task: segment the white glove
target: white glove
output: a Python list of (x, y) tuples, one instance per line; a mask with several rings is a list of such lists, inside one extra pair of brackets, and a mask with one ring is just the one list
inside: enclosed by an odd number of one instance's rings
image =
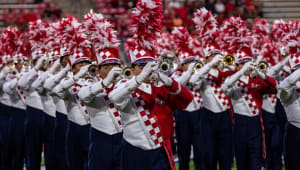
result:
[(171, 78), (164, 74), (160, 72), (159, 73), (159, 79), (163, 82), (166, 87), (171, 87), (173, 83), (173, 80)]
[(4, 79), (7, 75), (9, 73), (10, 69), (9, 67), (5, 66), (2, 70), (0, 75), (0, 79)]
[(194, 70), (195, 64), (197, 63), (193, 62), (191, 63), (190, 63), (188, 67), (187, 72), (192, 73)]
[(106, 77), (103, 81), (103, 85), (106, 87), (107, 87), (121, 74), (122, 70), (120, 67), (113, 67), (110, 71)]
[(49, 73), (52, 74), (53, 74), (60, 65), (60, 61), (58, 58), (53, 64), (49, 70)]
[(158, 65), (157, 64), (157, 63), (150, 62), (148, 63), (147, 63), (145, 67), (143, 69), (141, 73), (137, 76), (136, 77), (135, 79), (138, 84), (141, 84), (153, 71), (157, 70)]
[(74, 81), (76, 81), (80, 79), (82, 77), (88, 72), (90, 65), (91, 64), (87, 65), (86, 65), (82, 67), (81, 67), (80, 71), (74, 76)]
[(186, 84), (191, 77), (191, 76), (194, 72), (195, 71), (194, 68), (196, 63), (194, 62), (195, 63), (190, 63), (188, 67), (188, 69), (185, 73), (184, 71), (183, 73), (177, 80), (178, 82), (184, 85), (186, 85)]
[(43, 56), (39, 58), (35, 66), (34, 67), (34, 68), (37, 72), (43, 65), (45, 60), (46, 61), (47, 60), (45, 56), (44, 58)]
[(256, 69), (256, 74), (261, 78), (264, 80), (267, 80), (267, 77), (265, 73), (261, 71), (256, 68), (255, 71)]
[(218, 65), (222, 60), (223, 62), (223, 56), (219, 54), (218, 54), (208, 63), (207, 64), (211, 67)]
[(245, 63), (241, 70), (240, 69), (241, 73), (246, 73), (244, 72), (251, 70), (249, 69), (253, 69), (253, 64), (254, 66), (253, 62), (249, 62)]

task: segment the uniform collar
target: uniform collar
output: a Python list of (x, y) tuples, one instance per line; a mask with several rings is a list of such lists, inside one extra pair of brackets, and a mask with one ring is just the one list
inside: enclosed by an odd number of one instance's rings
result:
[(150, 94), (152, 94), (151, 85), (151, 84), (142, 83), (138, 88), (139, 89), (144, 92)]
[(216, 69), (212, 69), (214, 68), (210, 69), (209, 74), (215, 77), (218, 77), (219, 71)]
[(240, 79), (240, 80), (246, 84), (248, 84), (249, 80), (249, 76), (242, 75)]

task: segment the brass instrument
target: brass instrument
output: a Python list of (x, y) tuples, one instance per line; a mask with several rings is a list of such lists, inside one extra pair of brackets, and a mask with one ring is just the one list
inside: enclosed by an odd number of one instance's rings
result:
[(92, 61), (91, 64), (88, 69), (88, 73), (92, 76), (96, 76), (98, 73), (98, 66), (96, 62), (97, 61)]
[(266, 61), (261, 61), (257, 64), (257, 68), (261, 71), (266, 71), (268, 69), (269, 65)]
[(161, 57), (161, 59), (159, 61), (159, 66), (158, 64), (159, 71), (163, 73), (167, 73), (170, 72), (173, 67), (173, 61), (172, 61), (173, 59), (166, 57)]
[(200, 69), (204, 66), (203, 62), (199, 61), (197, 61), (194, 66), (194, 71), (196, 71)]
[(122, 74), (125, 78), (130, 79), (133, 75), (132, 71), (130, 67), (127, 67), (121, 66), (122, 70)]
[(223, 61), (224, 66), (227, 66), (235, 64), (235, 60), (234, 56), (230, 55), (226, 55), (223, 60)]

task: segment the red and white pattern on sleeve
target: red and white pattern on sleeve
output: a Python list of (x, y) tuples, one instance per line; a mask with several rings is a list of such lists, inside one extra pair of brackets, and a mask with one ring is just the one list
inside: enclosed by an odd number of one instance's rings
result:
[(203, 100), (200, 93), (200, 90), (198, 89), (193, 88), (192, 84), (191, 83), (187, 83), (186, 87), (190, 90), (194, 97), (194, 100), (199, 104), (201, 105), (199, 106), (202, 106), (202, 102)]
[(221, 89), (221, 84), (217, 85), (213, 80), (213, 76), (210, 74), (207, 75), (207, 80), (210, 85), (211, 88), (214, 94), (216, 95), (219, 102), (221, 104), (228, 110), (232, 107), (231, 106), (230, 100)]
[(24, 92), (20, 87), (21, 86), (17, 86), (17, 90), (16, 88), (18, 94), (19, 94), (23, 102), (25, 103), (25, 102), (27, 98)]
[[(84, 103), (81, 102), (78, 95), (76, 94), (76, 101), (77, 103), (80, 107), (81, 111), (88, 115), (88, 112), (86, 107)], [(78, 92), (82, 86), (78, 84), (75, 84), (72, 89), (73, 92), (76, 93)]]
[(284, 69), (280, 71), (279, 75), (281, 80), (282, 80), (289, 76), (290, 74), (290, 73), (286, 71)]
[(121, 115), (115, 106), (109, 99), (108, 94), (106, 94), (104, 98), (107, 106), (108, 106), (108, 107), (110, 114), (111, 117), (113, 121), (116, 128), (120, 130), (122, 129), (121, 119)]
[(132, 95), (134, 102), (137, 108), (137, 111), (139, 115), (140, 120), (143, 121), (144, 125), (144, 128), (147, 133), (146, 134), (149, 140), (152, 141), (155, 146), (162, 146), (163, 144), (163, 139), (162, 134), (160, 128), (158, 124), (157, 118), (155, 115), (151, 114), (149, 110), (146, 108), (146, 104), (144, 100), (142, 99), (138, 93), (134, 92)]

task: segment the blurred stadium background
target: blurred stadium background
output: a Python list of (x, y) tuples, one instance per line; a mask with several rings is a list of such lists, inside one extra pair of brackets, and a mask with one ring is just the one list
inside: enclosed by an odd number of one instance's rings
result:
[[(78, 18), (80, 18), (91, 9), (101, 13), (113, 23), (118, 31), (120, 38), (123, 40), (130, 36), (127, 27), (130, 22), (131, 9), (135, 6), (137, 0), (0, 0), (0, 32), (7, 26), (16, 26), (23, 31), (27, 29), (28, 22), (40, 18), (50, 22), (54, 21), (69, 14)], [(266, 18), (272, 23), (273, 20), (281, 18), (287, 21), (293, 19), (300, 19), (300, 0), (162, 0), (164, 5), (164, 25), (163, 29), (170, 31), (175, 26), (185, 26), (193, 33), (194, 26), (192, 19), (194, 11), (202, 7), (205, 7), (216, 15), (219, 23), (222, 23), (223, 20), (233, 15), (238, 16), (246, 20), (250, 27), (255, 18)], [(189, 169), (194, 170), (192, 160)]]
[[(27, 24), (28, 22), (37, 18), (43, 18), (44, 20), (51, 21), (55, 20), (68, 14), (76, 16), (80, 18), (92, 8), (96, 12), (101, 12), (114, 23), (119, 33), (120, 37), (127, 37), (129, 34), (127, 28), (130, 18), (131, 8), (135, 6), (137, 0), (0, 0), (0, 31), (9, 25), (14, 25), (23, 30), (27, 28)], [(300, 0), (162, 0), (164, 5), (164, 29), (171, 30), (173, 26), (186, 26), (191, 32), (193, 28), (192, 16), (194, 11), (204, 6), (215, 14), (219, 22), (222, 22), (224, 19), (233, 15), (242, 17), (244, 19), (251, 25), (255, 18), (259, 18), (263, 17), (272, 22), (275, 19), (281, 18), (285, 20), (296, 19), (300, 19)]]

